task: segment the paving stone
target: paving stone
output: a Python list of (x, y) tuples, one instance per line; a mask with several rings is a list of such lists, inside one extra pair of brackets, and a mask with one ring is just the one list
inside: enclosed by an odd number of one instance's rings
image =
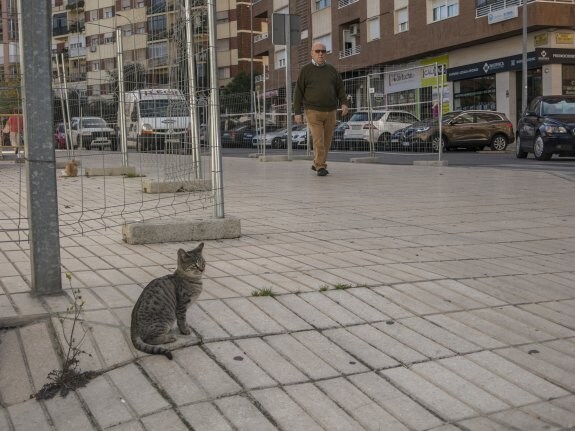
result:
[(392, 358), (404, 364), (409, 364), (423, 361), (429, 359), (419, 352), (388, 335), (374, 326), (368, 325), (361, 325), (359, 326), (349, 327), (348, 331), (370, 344)]
[(123, 423), (106, 429), (106, 431), (147, 431), (142, 424), (138, 421), (131, 421), (133, 422)]
[(575, 321), (574, 317), (561, 311), (561, 303), (552, 302), (533, 304), (528, 304), (520, 305), (521, 308), (545, 319), (571, 329), (575, 329)]
[(410, 369), (417, 373), (433, 384), (441, 388), (462, 402), (470, 406), (482, 414), (487, 414), (510, 408), (510, 405), (488, 393), (464, 378), (463, 376), (456, 374), (436, 363), (430, 362), (415, 365)]
[(91, 413), (101, 428), (107, 428), (125, 422), (130, 422), (133, 418), (126, 406), (121, 401), (121, 394), (114, 389), (108, 382), (105, 376), (100, 376), (93, 380), (85, 387), (79, 389), (80, 394)]
[[(466, 357), (479, 365), (489, 370), (542, 399), (549, 399), (561, 397), (568, 395), (566, 391), (534, 374), (519, 363), (516, 363), (506, 356), (518, 357), (519, 350), (508, 355), (504, 354), (513, 350), (511, 349), (505, 350), (501, 349), (494, 352), (486, 352), (472, 353)], [(540, 364), (545, 368), (548, 364)], [(566, 377), (572, 380), (572, 375)]]
[(193, 378), (195, 382), (201, 386), (203, 390), (207, 392), (210, 398), (215, 398), (236, 393), (240, 391), (241, 387), (212, 359), (199, 347), (189, 347), (180, 350), (174, 360), (185, 370), (187, 374)]
[(371, 430), (377, 430), (379, 429), (399, 431), (406, 431), (409, 429), (380, 406), (363, 393), (355, 386), (343, 378), (336, 378), (317, 382), (317, 386), (323, 390), (330, 399), (334, 401), (346, 411), (353, 418), (366, 429)]
[(94, 290), (94, 294), (98, 296), (102, 302), (110, 308), (123, 307), (133, 306), (134, 302), (126, 296), (121, 292), (122, 287), (117, 288), (112, 286), (103, 286)]
[(185, 371), (176, 361), (169, 361), (162, 355), (153, 355), (142, 358), (141, 363), (146, 373), (150, 375), (156, 385), (168, 395), (175, 404), (179, 406), (194, 402), (203, 401), (208, 399), (208, 395)]
[(366, 373), (350, 376), (347, 378), (370, 398), (380, 405), (384, 409), (391, 414), (410, 429), (418, 431), (426, 430), (440, 425), (444, 422), (431, 413), (425, 408), (399, 390), (376, 373)]
[(570, 411), (548, 402), (546, 402), (523, 407), (521, 410), (531, 415), (539, 418), (543, 421), (553, 424), (563, 429), (571, 429), (575, 428), (575, 412)]
[(26, 431), (30, 430), (39, 431), (51, 431), (52, 429), (44, 413), (40, 404), (35, 400), (30, 400), (10, 406), (7, 409), (15, 431)]
[(491, 316), (481, 315), (477, 313), (478, 309), (474, 311), (458, 312), (449, 314), (449, 317), (456, 320), (465, 325), (474, 328), (481, 333), (488, 334), (492, 337), (500, 341), (506, 345), (514, 345), (527, 343), (533, 341), (533, 340), (515, 331), (511, 328), (505, 325), (499, 324), (490, 320)]
[(211, 300), (209, 301), (201, 301), (198, 305), (223, 327), (226, 331), (235, 337), (240, 337), (258, 335), (258, 332), (250, 325), (233, 311), (224, 303), (220, 300)]
[(402, 308), (406, 309), (412, 313), (417, 315), (421, 315), (438, 313), (439, 310), (428, 305), (427, 304), (401, 292), (393, 287), (387, 286), (383, 286), (374, 288), (373, 291), (387, 298), (396, 304), (400, 304)]
[(204, 342), (225, 339), (229, 338), (230, 336), (218, 323), (199, 307), (198, 303), (191, 305), (186, 314), (186, 318), (189, 326), (200, 335)]
[(107, 326), (105, 325), (91, 324), (91, 333), (96, 344), (99, 353), (106, 367), (111, 367), (134, 359), (134, 355), (128, 344), (128, 342), (121, 329)]
[(466, 280), (452, 280), (446, 279), (444, 280), (437, 280), (435, 283), (452, 291), (463, 297), (470, 299), (485, 306), (498, 306), (506, 304), (499, 299), (486, 294), (478, 290), (471, 288), (466, 284)]
[(275, 298), (283, 305), (299, 316), (309, 324), (316, 329), (324, 329), (339, 326), (337, 322), (330, 318), (320, 311), (299, 297), (299, 295), (282, 295)]
[(131, 364), (112, 370), (107, 373), (113, 384), (117, 386), (124, 399), (132, 409), (134, 409), (139, 416), (144, 416), (161, 409), (169, 407), (169, 403), (163, 398), (146, 377), (135, 365)]
[(440, 290), (440, 288), (432, 289), (430, 288), (433, 284), (430, 282), (426, 283), (428, 284), (414, 283), (393, 285), (393, 288), (399, 291), (404, 295), (408, 295), (441, 312), (447, 312), (461, 310), (461, 306), (451, 301), (446, 300), (446, 298), (435, 293), (435, 290)]
[[(2, 405), (10, 405), (19, 403), (28, 400), (34, 389), (31, 384), (27, 371), (25, 358), (18, 339), (18, 329), (8, 329), (0, 331), (1, 338), (0, 351), (0, 390)], [(10, 363), (10, 367), (4, 365)]]
[(334, 431), (356, 431), (365, 429), (351, 417), (331, 400), (314, 385), (310, 383), (305, 384), (288, 386), (284, 388), (294, 401), (298, 403), (314, 420), (327, 430)]
[(234, 312), (245, 320), (261, 334), (269, 334), (285, 332), (284, 328), (277, 323), (269, 316), (253, 304), (249, 299), (243, 298), (233, 298), (224, 300), (225, 304), (229, 306)]
[(507, 329), (512, 328), (513, 332), (519, 334), (532, 341), (540, 341), (549, 340), (555, 338), (554, 336), (546, 332), (541, 328), (537, 327), (532, 324), (526, 324), (512, 317), (513, 315), (513, 307), (500, 307), (496, 308), (477, 310), (473, 312), (484, 319)]
[(531, 328), (536, 332), (543, 332), (554, 338), (563, 338), (575, 336), (575, 330), (566, 328), (563, 326), (552, 322), (535, 314), (533, 314), (520, 308), (514, 307), (505, 307), (502, 311), (505, 315), (513, 319), (521, 322)]
[(222, 341), (205, 345), (206, 349), (214, 355), (217, 361), (221, 364), (247, 388), (251, 389), (271, 386), (275, 386), (276, 382), (264, 371), (246, 355), (234, 344), (231, 342)]
[(283, 430), (290, 431), (323, 431), (324, 429), (317, 424), (305, 411), (280, 388), (270, 388), (250, 392), (256, 400), (273, 418)]
[(3, 407), (0, 407), (0, 429), (5, 430), (11, 430), (8, 418), (8, 414), (7, 410)]
[(502, 359), (492, 352), (482, 352), (461, 357), (457, 357), (440, 360), (439, 364), (449, 369), (503, 400), (512, 406), (520, 406), (535, 402), (541, 399), (530, 391), (533, 384), (541, 384), (541, 388), (546, 386), (553, 390), (552, 385), (542, 382), (536, 377), (517, 366)]
[[(539, 359), (569, 372), (575, 372), (575, 343), (564, 340), (555, 341), (519, 346), (517, 348), (527, 354), (535, 356)], [(563, 346), (568, 353), (564, 353), (551, 347), (553, 342), (557, 345), (562, 342), (565, 344), (569, 344), (569, 346)]]
[(141, 419), (146, 428), (150, 430), (158, 430), (181, 431), (187, 431), (189, 430), (188, 426), (183, 423), (176, 413), (170, 410), (159, 412)]
[(324, 294), (334, 301), (358, 316), (366, 322), (374, 322), (386, 320), (388, 319), (388, 317), (367, 303), (360, 300), (345, 290), (324, 291)]
[(298, 341), (291, 335), (276, 335), (274, 336), (264, 337), (264, 340), (300, 370), (312, 379), (318, 379), (338, 376), (339, 373), (321, 358)]
[(413, 316), (413, 313), (392, 302), (383, 296), (368, 288), (354, 288), (347, 291), (351, 294), (359, 298), (364, 302), (369, 304), (387, 316), (392, 319), (398, 319)]
[(236, 427), (238, 431), (274, 431), (277, 429), (247, 398), (239, 396), (232, 396), (234, 397), (221, 398), (213, 402), (219, 407), (219, 408), (230, 422)]
[(269, 375), (281, 384), (301, 383), (309, 379), (289, 362), (285, 360), (282, 356), (273, 349), (260, 338), (250, 338), (252, 339), (237, 340), (236, 342), (240, 349), (244, 352)]
[(56, 430), (61, 431), (70, 431), (87, 430), (92, 429), (92, 425), (89, 420), (78, 399), (76, 394), (72, 392), (65, 399), (58, 395), (51, 399), (44, 401), (45, 405)]
[(478, 417), (472, 419), (464, 420), (457, 423), (457, 425), (461, 426), (463, 429), (471, 431), (483, 431), (487, 430), (494, 431), (518, 431), (518, 428), (511, 428), (507, 425), (502, 424), (490, 418), (484, 417)]
[(250, 299), (255, 305), (275, 320), (288, 331), (296, 331), (313, 329), (310, 325), (287, 308), (274, 298), (270, 297), (256, 297)]
[(229, 422), (219, 412), (212, 403), (209, 403), (199, 403), (183, 407), (180, 409), (183, 415), (193, 427), (195, 431), (232, 431), (234, 430)]
[(373, 369), (378, 369), (387, 368), (399, 365), (397, 361), (347, 330), (342, 328), (343, 329), (337, 329), (324, 331), (323, 334), (329, 338), (335, 343), (368, 366)]
[(44, 384), (48, 382), (48, 374), (53, 370), (59, 370), (61, 366), (51, 341), (51, 337), (45, 322), (41, 322), (20, 328), (20, 334), (22, 341), (22, 345), (26, 359), (26, 364), (36, 391), (40, 390)]
[(367, 367), (360, 363), (353, 357), (323, 335), (316, 331), (307, 331), (292, 334), (293, 337), (342, 374), (350, 374), (369, 371)]
[(320, 310), (321, 312), (342, 325), (349, 325), (365, 323), (363, 319), (349, 311), (329, 298), (323, 292), (311, 292), (300, 294), (300, 298), (307, 302), (314, 307)]
[(431, 315), (424, 318), (468, 341), (476, 344), (484, 349), (488, 348), (505, 347), (504, 343), (491, 337), (490, 336), (479, 331), (470, 326), (464, 324), (453, 318), (449, 315)]
[(516, 409), (514, 410), (506, 411), (491, 415), (490, 418), (491, 418), (510, 427), (513, 429), (535, 431), (557, 431), (562, 429), (556, 426), (553, 426), (537, 417), (531, 415)]
[(422, 335), (446, 347), (452, 351), (462, 354), (480, 350), (482, 348), (444, 329), (439, 326), (429, 322), (428, 320), (416, 317), (411, 318), (402, 319), (401, 324)]
[(389, 335), (401, 343), (417, 351), (430, 358), (435, 358), (449, 356), (453, 355), (455, 353), (430, 339), (410, 329), (399, 321), (392, 324), (389, 322), (374, 323), (372, 326)]
[(404, 368), (395, 368), (379, 371), (383, 376), (391, 381), (395, 386), (399, 387), (411, 397), (417, 400), (449, 423), (475, 416), (477, 413), (471, 408), (433, 384), (409, 370)]

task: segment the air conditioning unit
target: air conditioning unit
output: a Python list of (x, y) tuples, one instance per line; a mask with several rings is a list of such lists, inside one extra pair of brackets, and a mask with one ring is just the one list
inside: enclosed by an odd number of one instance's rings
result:
[(97, 45), (93, 44), (90, 47), (90, 52), (96, 52), (97, 50)]
[(354, 36), (358, 35), (359, 31), (359, 24), (352, 24), (350, 28), (350, 35)]

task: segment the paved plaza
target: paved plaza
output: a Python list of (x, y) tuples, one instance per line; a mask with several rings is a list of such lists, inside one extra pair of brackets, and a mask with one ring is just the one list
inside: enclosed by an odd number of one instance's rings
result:
[[(207, 262), (203, 293), (187, 314), (194, 333), (170, 345), (175, 360), (136, 351), (129, 340), (130, 312), (143, 287), (154, 278), (174, 271), (177, 249), (194, 247), (197, 243), (124, 244), (120, 225), (69, 232), (61, 240), (63, 287), (67, 295), (36, 297), (30, 291), (29, 243), (17, 240), (0, 242), (0, 375), (0, 430), (20, 431), (69, 430), (151, 431), (192, 430), (198, 431), (341, 430), (407, 431), (564, 430), (575, 428), (575, 180), (544, 172), (497, 169), (348, 163), (330, 163), (328, 177), (316, 177), (308, 161), (266, 162), (243, 158), (223, 158), (225, 215), (240, 218), (242, 235), (237, 239), (206, 241), (204, 251)], [(79, 289), (85, 302), (81, 326), (88, 330), (82, 344), (81, 369), (102, 373), (80, 390), (42, 402), (29, 398), (46, 383), (49, 372), (62, 366), (62, 328), (55, 313), (67, 310), (71, 288), (64, 273), (72, 273), (71, 285)], [(26, 198), (18, 165), (9, 160), (0, 162), (0, 218), (16, 217), (18, 200)], [(78, 199), (64, 179), (57, 179), (62, 208)], [(122, 183), (108, 182), (106, 188), (122, 197)], [(274, 296), (253, 296), (270, 289)], [(64, 332), (71, 330), (71, 321), (64, 320)], [(208, 204), (200, 215), (211, 217)]]

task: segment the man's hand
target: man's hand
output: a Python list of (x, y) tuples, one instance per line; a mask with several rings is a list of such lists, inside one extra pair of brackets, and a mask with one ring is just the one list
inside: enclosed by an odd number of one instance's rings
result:
[(294, 118), (295, 123), (299, 125), (303, 123), (302, 115), (300, 113), (299, 115), (295, 115)]
[(341, 106), (341, 115), (344, 117), (348, 115), (348, 106), (343, 104)]

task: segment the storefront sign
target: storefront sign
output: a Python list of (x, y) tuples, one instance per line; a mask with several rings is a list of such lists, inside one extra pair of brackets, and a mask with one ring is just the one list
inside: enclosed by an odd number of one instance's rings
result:
[[(447, 81), (454, 81), (482, 76), (513, 70), (521, 70), (522, 66), (522, 54), (518, 55), (495, 59), (447, 69)], [(528, 67), (534, 67), (536, 64), (536, 54), (533, 52), (527, 53)]]
[(555, 40), (557, 44), (567, 44), (572, 45), (574, 42), (574, 34), (572, 33), (555, 33)]
[(575, 49), (564, 49), (542, 48), (536, 48), (535, 52), (537, 60), (540, 64), (575, 64)]
[(544, 34), (535, 35), (534, 38), (534, 44), (536, 47), (539, 46), (544, 46), (548, 45), (548, 33), (542, 33)]
[(488, 24), (492, 24), (512, 19), (518, 17), (518, 6), (513, 6), (515, 7), (510, 7), (493, 11), (488, 14)]

